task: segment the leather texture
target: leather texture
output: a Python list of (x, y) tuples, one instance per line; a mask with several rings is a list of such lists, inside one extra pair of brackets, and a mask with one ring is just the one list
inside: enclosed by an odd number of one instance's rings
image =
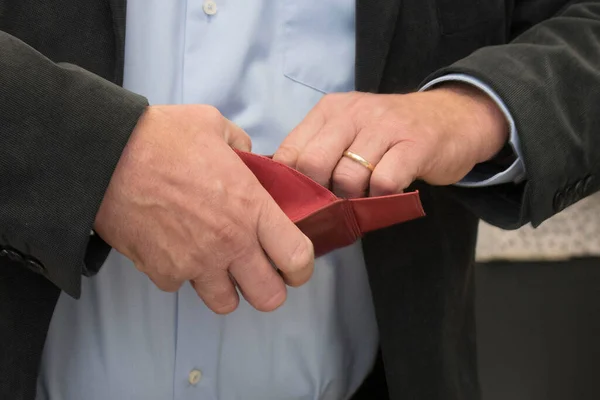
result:
[(340, 198), (326, 188), (296, 170), (273, 160), (269, 157), (241, 151), (236, 151), (242, 160), (255, 175), (261, 184), (269, 193), (284, 212), (312, 241), (316, 256), (320, 256), (336, 249), (350, 245), (367, 233), (425, 216), (418, 191), (385, 196), (351, 199)]

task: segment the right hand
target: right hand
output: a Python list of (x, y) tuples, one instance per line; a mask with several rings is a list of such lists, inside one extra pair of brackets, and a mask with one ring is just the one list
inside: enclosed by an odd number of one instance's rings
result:
[[(234, 283), (238, 285), (246, 300), (259, 311), (271, 311), (280, 306), (286, 298), (285, 284), (298, 287), (311, 277), (314, 261), (312, 243), (288, 218), (232, 149), (250, 150), (250, 139), (244, 131), (226, 119), (214, 107), (197, 105), (150, 106), (141, 117), (119, 161), (96, 218), (95, 230), (108, 244), (127, 257), (163, 291), (176, 292), (185, 281), (190, 281), (204, 303), (216, 313), (230, 313), (238, 306), (239, 299)], [(279, 274), (270, 262), (279, 269)]]

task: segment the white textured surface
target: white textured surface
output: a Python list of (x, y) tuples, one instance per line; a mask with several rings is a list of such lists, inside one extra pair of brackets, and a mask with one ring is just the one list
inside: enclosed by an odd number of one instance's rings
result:
[(584, 199), (551, 218), (535, 229), (528, 225), (516, 231), (504, 231), (481, 222), (477, 250), (477, 259), (482, 262), (496, 259), (521, 260), (553, 260), (592, 255), (600, 257), (600, 192)]

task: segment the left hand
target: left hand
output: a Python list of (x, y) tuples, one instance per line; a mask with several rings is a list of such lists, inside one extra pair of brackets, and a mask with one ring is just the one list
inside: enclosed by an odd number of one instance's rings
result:
[[(506, 119), (494, 101), (477, 88), (461, 83), (450, 83), (429, 91), (404, 95), (390, 94), (371, 94), (355, 92), (326, 95), (284, 141), (274, 155), (274, 159), (298, 170), (324, 186), (329, 187), (339, 196), (350, 198), (400, 193), (418, 178), (434, 185), (448, 185), (458, 182), (477, 164), (490, 159), (503, 147), (508, 137), (508, 125)], [(342, 155), (347, 150), (362, 157), (374, 167), (374, 171)]]

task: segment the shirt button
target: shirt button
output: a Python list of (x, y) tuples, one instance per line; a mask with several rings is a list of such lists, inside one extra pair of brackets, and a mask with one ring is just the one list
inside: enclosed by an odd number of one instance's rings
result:
[(42, 264), (37, 261), (32, 259), (28, 259), (26, 262), (27, 267), (33, 272), (40, 274), (44, 274), (45, 270), (45, 268)]
[(196, 385), (201, 380), (202, 376), (202, 374), (200, 370), (194, 369), (189, 374), (188, 380), (191, 385)]
[(217, 12), (217, 6), (214, 0), (206, 0), (203, 5), (203, 11), (208, 15), (215, 15)]

